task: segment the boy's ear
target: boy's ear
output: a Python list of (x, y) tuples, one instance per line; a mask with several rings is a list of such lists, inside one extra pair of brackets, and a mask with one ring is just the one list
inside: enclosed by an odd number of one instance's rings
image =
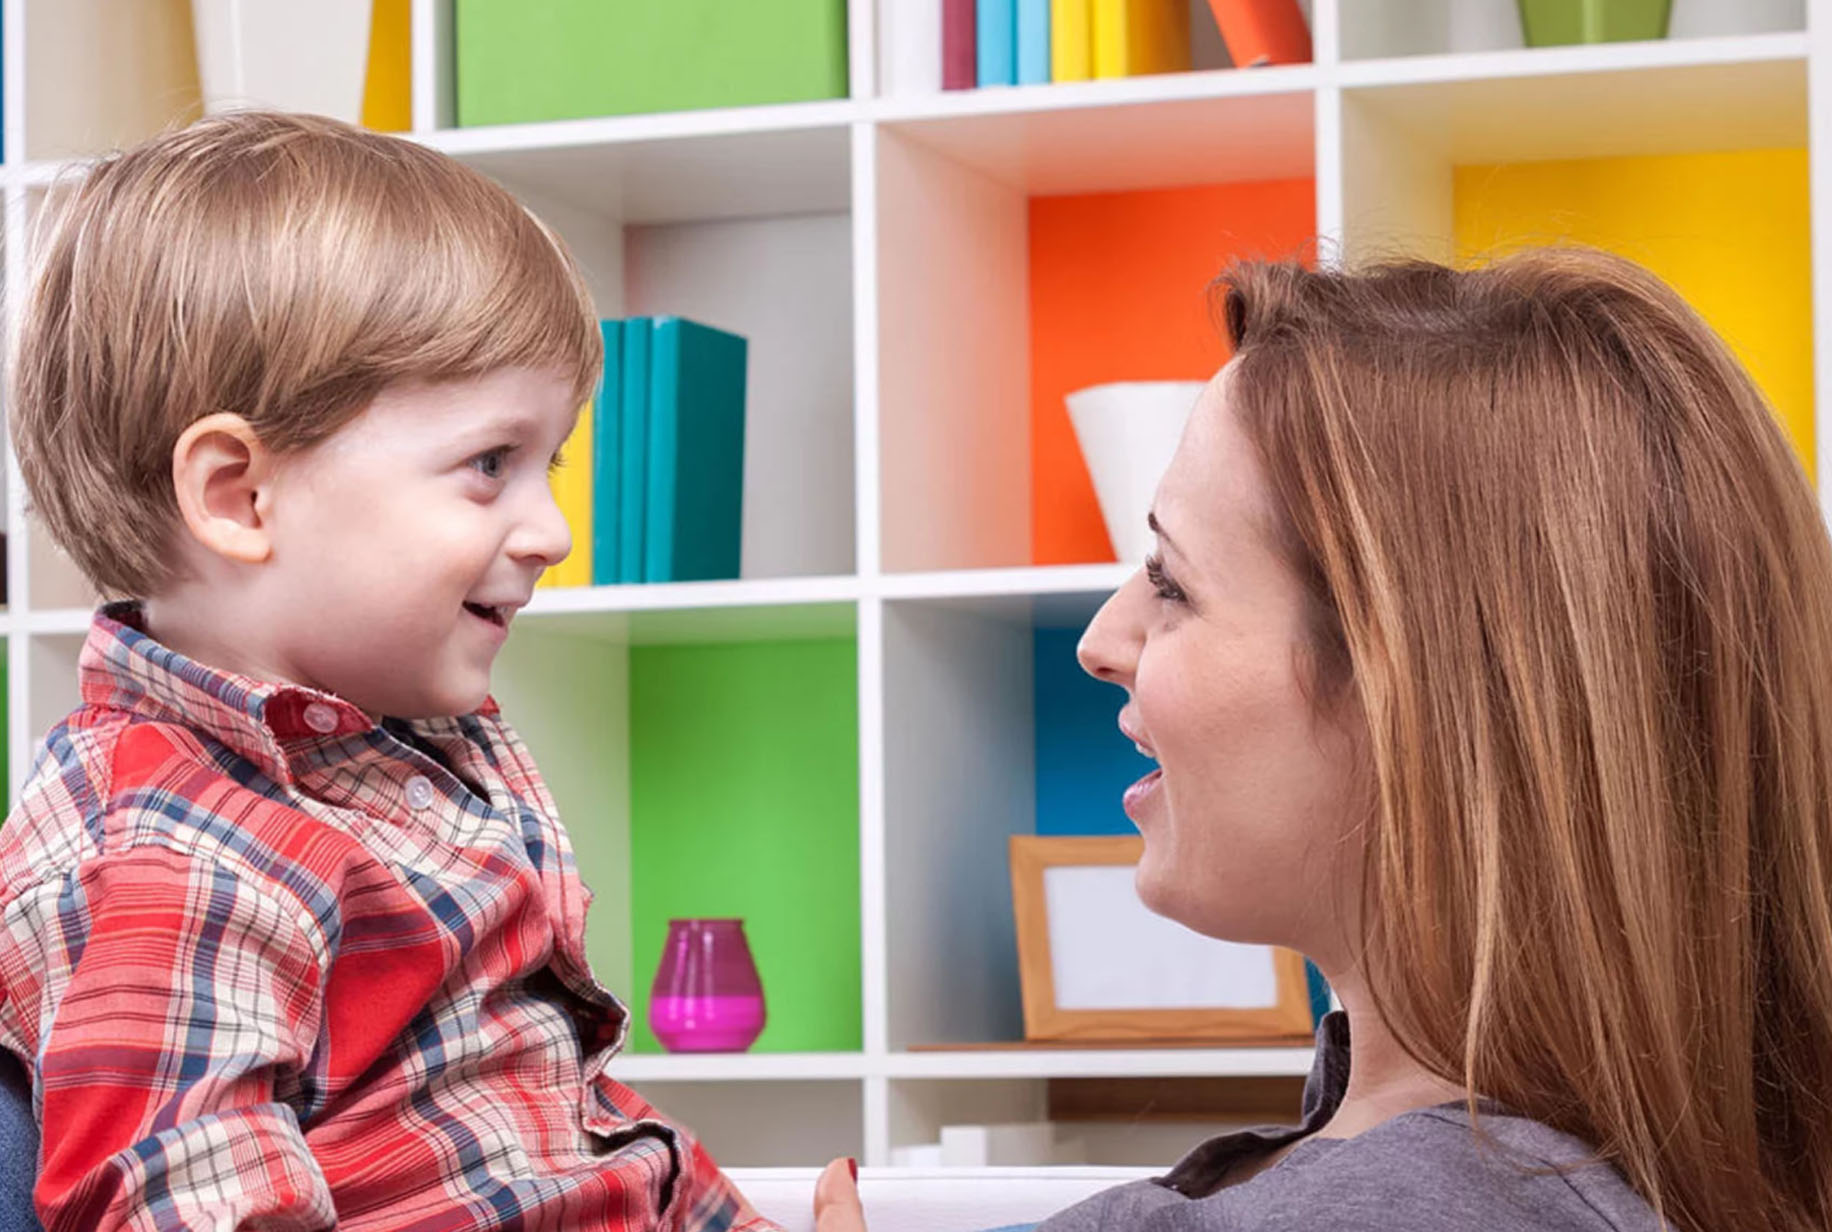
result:
[(239, 563), (262, 563), (272, 552), (269, 514), (273, 457), (244, 418), (227, 412), (209, 415), (190, 425), (173, 446), (172, 473), (179, 510), (191, 535), (208, 550)]

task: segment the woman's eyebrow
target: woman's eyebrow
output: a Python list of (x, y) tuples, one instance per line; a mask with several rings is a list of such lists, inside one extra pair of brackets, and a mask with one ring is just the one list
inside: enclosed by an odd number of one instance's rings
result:
[(1163, 544), (1178, 555), (1182, 555), (1180, 548), (1166, 531), (1155, 512), (1148, 512), (1147, 520), (1149, 528), (1155, 533)]

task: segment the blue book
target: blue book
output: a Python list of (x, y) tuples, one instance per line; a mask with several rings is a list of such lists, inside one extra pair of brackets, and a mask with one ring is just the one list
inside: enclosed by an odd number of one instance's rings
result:
[(977, 84), (981, 87), (1017, 84), (1017, 8), (1019, 0), (978, 0), (976, 31), (977, 65)]
[(618, 534), (618, 582), (637, 583), (644, 579), (643, 559), (650, 388), (650, 339), (652, 327), (651, 318), (633, 318), (622, 322), (621, 367), (622, 371), (620, 480)]
[(604, 366), (593, 408), (593, 555), (591, 565), (591, 582), (593, 586), (616, 584), (620, 577), (621, 412), (623, 393), (621, 367), (622, 322), (615, 320), (601, 320), (600, 327), (604, 351)]
[(742, 527), (747, 343), (744, 338), (679, 318), (657, 318), (652, 338), (648, 505), (643, 572), (648, 582), (734, 579), (740, 576)]
[(1046, 84), (1051, 81), (1051, 0), (1017, 0), (1016, 27), (1016, 74), (1018, 85)]

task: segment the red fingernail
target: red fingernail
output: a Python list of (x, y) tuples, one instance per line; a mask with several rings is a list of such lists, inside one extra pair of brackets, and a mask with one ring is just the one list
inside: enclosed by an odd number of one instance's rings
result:
[(858, 1179), (859, 1167), (856, 1159), (849, 1157), (847, 1161), (852, 1180), (856, 1183)]

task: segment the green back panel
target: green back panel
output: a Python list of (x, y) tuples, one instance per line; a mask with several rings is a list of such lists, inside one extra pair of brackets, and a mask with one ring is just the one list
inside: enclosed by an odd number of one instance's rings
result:
[(630, 652), (631, 870), (635, 986), (627, 992), (636, 1021), (631, 1043), (638, 1052), (660, 1050), (647, 1022), (648, 995), (671, 917), (742, 917), (763, 982), (769, 1019), (755, 1051), (855, 1051), (862, 1045), (861, 1009), (856, 644), (851, 638), (784, 642), (633, 647)]

